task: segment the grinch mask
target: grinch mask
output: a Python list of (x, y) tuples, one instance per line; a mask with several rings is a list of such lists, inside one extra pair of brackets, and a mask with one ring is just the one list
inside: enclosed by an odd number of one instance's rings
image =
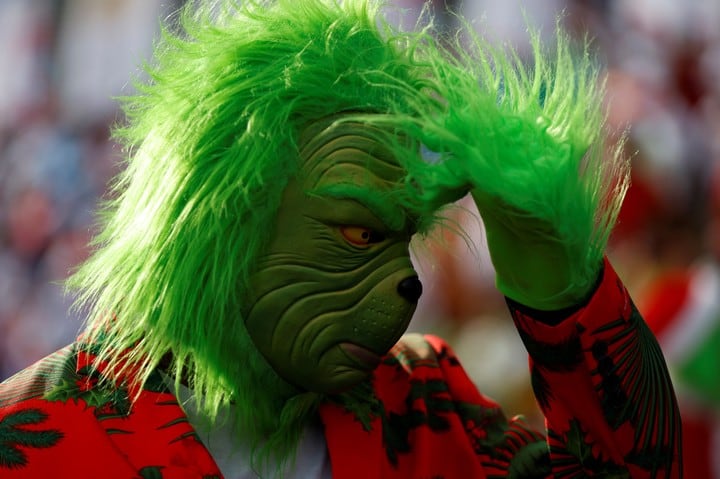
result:
[(246, 319), (247, 330), (259, 351), (282, 378), (301, 389), (324, 393), (336, 393), (346, 390), (365, 379), (406, 330), (422, 289), (409, 257), (408, 244), (415, 227), (410, 217), (393, 199), (393, 193), (405, 172), (382, 144), (377, 130), (357, 123), (337, 123), (330, 119), (310, 125), (300, 139), (301, 173), (290, 181), (284, 193), (270, 242), (251, 280), (252, 289)]

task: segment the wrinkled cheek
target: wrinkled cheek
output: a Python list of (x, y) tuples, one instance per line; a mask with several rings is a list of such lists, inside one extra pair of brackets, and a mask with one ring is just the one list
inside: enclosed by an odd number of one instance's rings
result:
[(256, 308), (245, 319), (245, 327), (251, 339), (255, 346), (266, 358), (270, 351), (273, 332), (276, 326), (275, 315), (271, 308)]
[(290, 350), (293, 342), (297, 340), (297, 333), (287, 331), (289, 326), (283, 313), (293, 302), (293, 296), (282, 295), (282, 297), (272, 297), (268, 296), (255, 303), (245, 319), (245, 327), (253, 345), (270, 365), (274, 371), (288, 381), (288, 373), (287, 369), (291, 364), (289, 357)]

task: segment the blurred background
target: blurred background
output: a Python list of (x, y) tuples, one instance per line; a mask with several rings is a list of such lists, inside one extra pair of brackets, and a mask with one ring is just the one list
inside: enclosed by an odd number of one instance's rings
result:
[[(527, 22), (551, 33), (559, 11), (566, 29), (579, 37), (589, 35), (607, 71), (607, 103), (610, 131), (629, 130), (626, 152), (633, 164), (633, 181), (608, 253), (666, 353), (683, 411), (686, 472), (688, 478), (720, 478), (720, 131), (720, 0), (546, 0), (542, 2), (467, 0), (463, 4), (449, 1), (431, 4), (437, 20), (447, 32), (456, 26), (449, 9), (462, 12), (482, 34), (513, 44), (521, 53), (527, 43)], [(73, 300), (63, 295), (62, 280), (88, 253), (87, 243), (93, 232), (96, 205), (119, 166), (120, 151), (109, 135), (112, 123), (122, 120), (115, 97), (132, 94), (131, 78), (141, 75), (141, 63), (148, 58), (161, 21), (181, 6), (183, 0), (0, 0), (0, 381), (74, 339), (83, 321), (67, 309)], [(511, 415), (521, 413), (542, 425), (529, 385), (526, 356), (500, 296), (494, 289), (492, 268), (481, 243), (470, 248), (462, 238), (446, 234), (440, 247), (429, 245), (418, 260), (426, 291), (411, 329), (438, 333), (449, 339), (482, 391), (500, 401)], [(411, 0), (394, 1), (405, 14), (393, 13), (393, 18), (407, 27), (415, 24), (423, 2)], [(454, 213), (473, 238), (481, 238), (481, 226), (468, 203)]]

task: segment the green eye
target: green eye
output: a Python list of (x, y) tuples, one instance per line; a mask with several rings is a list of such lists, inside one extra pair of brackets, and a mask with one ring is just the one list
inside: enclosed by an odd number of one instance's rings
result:
[(372, 244), (381, 242), (385, 240), (385, 236), (383, 234), (369, 228), (358, 226), (342, 226), (340, 231), (344, 238), (350, 243), (356, 246), (364, 247), (369, 246)]

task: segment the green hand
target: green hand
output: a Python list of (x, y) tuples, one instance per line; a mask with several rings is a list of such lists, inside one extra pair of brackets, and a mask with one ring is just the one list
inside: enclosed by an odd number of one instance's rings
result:
[(524, 305), (541, 310), (558, 310), (577, 304), (587, 296), (592, 285), (581, 285), (573, 284), (573, 268), (577, 266), (578, 261), (571, 258), (566, 246), (548, 222), (504, 204), (501, 199), (491, 197), (476, 189), (471, 192), (485, 225), (488, 247), (496, 274), (496, 283), (499, 290), (508, 297)]

